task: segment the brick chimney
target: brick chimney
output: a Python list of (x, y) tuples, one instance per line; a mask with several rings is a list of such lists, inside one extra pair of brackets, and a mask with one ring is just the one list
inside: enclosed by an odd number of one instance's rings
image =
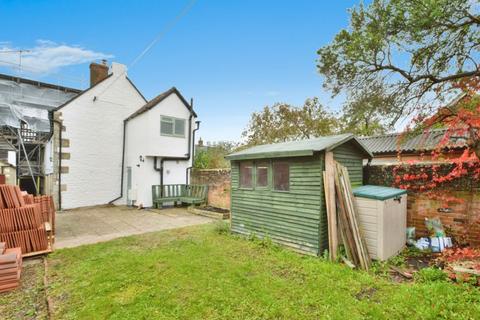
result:
[(90, 87), (92, 87), (104, 79), (108, 76), (108, 71), (109, 69), (107, 65), (107, 61), (103, 59), (101, 63), (92, 62), (90, 65)]

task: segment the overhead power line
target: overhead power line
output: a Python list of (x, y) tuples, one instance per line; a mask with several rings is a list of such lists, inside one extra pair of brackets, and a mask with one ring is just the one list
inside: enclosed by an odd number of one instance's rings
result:
[(196, 1), (197, 0), (193, 0), (188, 3), (178, 15), (168, 23), (147, 46), (132, 62), (128, 68), (132, 68), (138, 61), (140, 61), (143, 57), (153, 46), (160, 41), (163, 36), (173, 28), (191, 9), (195, 3)]

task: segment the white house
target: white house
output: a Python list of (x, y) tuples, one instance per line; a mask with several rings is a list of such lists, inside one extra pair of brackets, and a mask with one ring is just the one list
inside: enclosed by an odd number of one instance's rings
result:
[(192, 104), (187, 102), (175, 87), (159, 95), (150, 101), (126, 119), (126, 141), (125, 164), (126, 175), (125, 180), (125, 193), (127, 204), (131, 204), (146, 207), (152, 206), (151, 186), (165, 184), (185, 184), (189, 178), (189, 170), (192, 166), (193, 156), (192, 152), (195, 138), (195, 132), (199, 127), (196, 114), (193, 110)]
[(164, 184), (173, 183), (186, 183), (187, 168), (191, 166), (191, 146), (193, 142), (192, 134), (195, 129), (196, 114), (175, 87), (147, 102), (127, 76), (125, 66), (113, 62), (110, 69), (105, 64), (92, 63), (90, 67), (91, 71), (91, 87), (56, 109), (54, 119), (57, 128), (54, 135), (61, 143), (56, 154), (58, 158), (54, 163), (60, 168), (57, 184), (61, 186), (57, 196), (62, 209), (90, 206), (110, 203), (121, 204), (132, 204), (146, 207), (151, 206), (151, 185), (162, 183), (161, 176)]

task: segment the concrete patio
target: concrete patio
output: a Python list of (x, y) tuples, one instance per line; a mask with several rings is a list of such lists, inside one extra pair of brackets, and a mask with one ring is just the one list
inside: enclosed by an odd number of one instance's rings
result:
[(150, 232), (177, 228), (207, 223), (215, 221), (209, 218), (195, 215), (187, 212), (186, 208), (170, 208), (159, 210), (155, 209), (147, 210), (139, 210), (122, 206), (103, 206), (90, 208), (70, 210), (57, 213), (56, 220), (56, 234), (55, 249), (72, 247), (106, 241), (121, 237)]

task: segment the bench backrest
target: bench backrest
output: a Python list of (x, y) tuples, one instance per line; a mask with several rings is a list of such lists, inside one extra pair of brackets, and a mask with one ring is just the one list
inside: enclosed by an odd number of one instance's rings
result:
[(206, 185), (188, 185), (187, 188), (187, 197), (192, 197), (196, 198), (207, 199), (208, 191), (208, 186)]
[(163, 185), (163, 194), (161, 191), (161, 186), (159, 185), (153, 185), (152, 188), (152, 199), (155, 200), (159, 198), (181, 197), (185, 195), (187, 186), (183, 184), (166, 184), (168, 185)]
[(174, 184), (168, 184), (163, 186), (163, 194), (161, 191), (161, 185), (152, 185), (152, 200), (154, 201), (161, 198), (167, 198), (190, 197), (199, 198), (207, 200), (208, 190), (208, 185), (196, 185)]

